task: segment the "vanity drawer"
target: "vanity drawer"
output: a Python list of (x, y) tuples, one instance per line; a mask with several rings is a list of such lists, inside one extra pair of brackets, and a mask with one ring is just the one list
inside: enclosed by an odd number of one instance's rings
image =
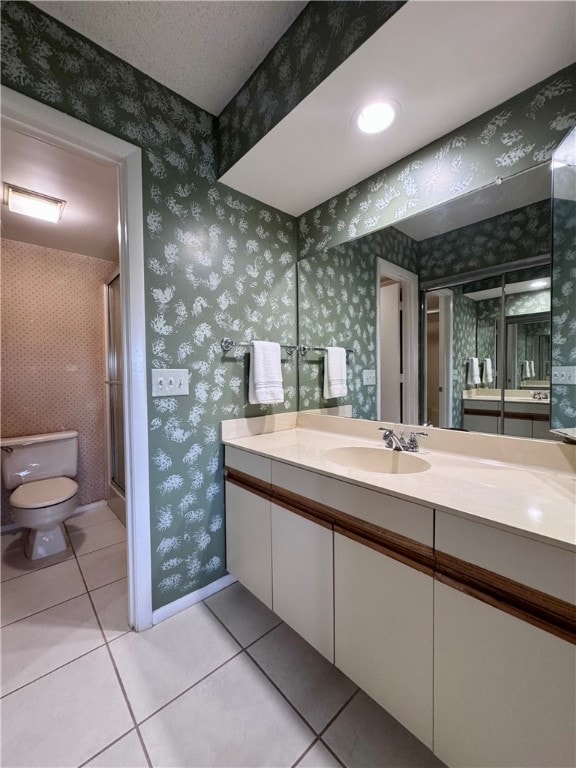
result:
[(576, 602), (576, 553), (519, 535), (437, 510), (436, 517), (435, 548), (439, 557), (444, 553), (493, 572), (572, 604)]
[(431, 547), (433, 546), (434, 511), (427, 507), (317, 473), (272, 460), (272, 485), (279, 487), (331, 508)]
[(261, 480), (266, 483), (271, 483), (271, 467), (272, 461), (269, 459), (254, 453), (229, 446), (225, 446), (225, 466)]

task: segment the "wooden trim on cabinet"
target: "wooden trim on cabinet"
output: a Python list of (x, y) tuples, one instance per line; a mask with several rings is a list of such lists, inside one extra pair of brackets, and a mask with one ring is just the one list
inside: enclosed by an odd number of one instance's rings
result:
[(425, 574), (446, 585), (518, 618), (571, 643), (576, 644), (576, 606), (557, 598), (481, 567), (440, 551), (397, 533), (360, 519), (275, 485), (263, 481), (234, 469), (226, 468), (226, 480), (273, 503), (322, 526), (336, 532)]
[(272, 484), (271, 491), (272, 501), (277, 504), (293, 511), (299, 511), (317, 522), (339, 527), (363, 539), (366, 543), (371, 542), (384, 548), (390, 553), (394, 552), (403, 557), (406, 564), (419, 570), (426, 566), (430, 571), (430, 576), (434, 564), (433, 549), (429, 546), (397, 533), (355, 517)]
[[(550, 418), (548, 414), (542, 413), (507, 411), (505, 409), (504, 416), (507, 419), (526, 420), (548, 422)], [(500, 407), (496, 410), (485, 410), (477, 408), (463, 408), (463, 415), (478, 416), (500, 417), (501, 413)]]
[(527, 586), (506, 577), (437, 550), (435, 554), (436, 565), (435, 572), (436, 580), (495, 607), (574, 644), (576, 644), (576, 606), (543, 592)]
[(334, 532), (346, 537), (354, 541), (401, 563), (432, 577), (434, 575), (434, 571), (432, 567), (425, 565), (403, 555), (387, 546), (360, 535), (338, 525), (335, 525)]
[(547, 422), (550, 420), (549, 414), (541, 413), (520, 412), (510, 411), (505, 411), (504, 414), (505, 419), (514, 419)]
[(271, 485), (267, 482), (246, 474), (233, 468), (225, 467), (225, 481), (233, 484), (266, 499), (270, 500), (270, 491)]
[(315, 514), (293, 505), (281, 498), (271, 495), (270, 498), (271, 502), (280, 507), (285, 509), (314, 523), (330, 530), (333, 530), (333, 524), (328, 520), (322, 518)]
[(501, 413), (500, 408), (493, 410), (486, 410), (475, 408), (466, 408), (466, 406), (463, 410), (463, 415), (485, 416), (496, 417), (500, 417)]

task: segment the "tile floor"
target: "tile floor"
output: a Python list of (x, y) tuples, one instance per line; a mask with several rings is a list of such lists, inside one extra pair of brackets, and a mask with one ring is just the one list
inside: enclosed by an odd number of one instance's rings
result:
[(86, 766), (106, 768), (186, 767), (295, 766), (302, 768), (361, 767), (435, 767), (441, 765), (425, 747), (249, 593), (237, 583), (142, 634), (130, 632), (127, 621), (125, 530), (107, 507), (71, 519), (67, 525), (71, 547), (49, 562), (32, 563), (23, 556), (21, 533), (2, 535), (2, 763), (3, 768)]

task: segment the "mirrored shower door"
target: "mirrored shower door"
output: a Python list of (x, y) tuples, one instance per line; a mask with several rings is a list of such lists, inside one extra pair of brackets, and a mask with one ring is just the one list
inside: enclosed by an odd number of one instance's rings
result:
[[(107, 285), (107, 369), (108, 431), (109, 479), (108, 502), (119, 518), (125, 517), (123, 506), (125, 487), (124, 419), (123, 386), (122, 341), (121, 308), (120, 275), (116, 275)], [(121, 501), (115, 497), (120, 495), (117, 491), (121, 491)], [(117, 509), (118, 505), (123, 509)]]

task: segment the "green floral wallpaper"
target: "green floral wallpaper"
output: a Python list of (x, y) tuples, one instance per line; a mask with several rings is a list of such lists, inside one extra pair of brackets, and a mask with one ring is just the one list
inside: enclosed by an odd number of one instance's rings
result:
[[(190, 397), (149, 399), (153, 605), (155, 609), (212, 581), (225, 573), (223, 480), (219, 427), (220, 420), (268, 412), (264, 407), (247, 405), (245, 349), (224, 355), (218, 342), (226, 334), (239, 341), (258, 337), (283, 342), (296, 343), (296, 232), (294, 219), (216, 183), (215, 119), (27, 3), (7, 2), (2, 5), (2, 83), (143, 148), (144, 244), (148, 367), (186, 367), (190, 372)], [(286, 401), (275, 410), (297, 409), (297, 363), (287, 362), (283, 366)]]
[[(576, 366), (576, 200), (555, 198), (553, 202), (553, 269), (552, 292), (552, 366)], [(551, 428), (556, 429), (576, 426), (576, 386), (553, 384), (551, 398)], [(573, 190), (576, 189), (576, 170), (572, 168), (573, 178)]]
[(299, 16), (258, 68), (219, 116), (220, 138), (220, 176), (229, 169), (311, 92), (335, 69), (404, 5), (404, 0), (372, 0), (368, 2), (347, 2), (327, 0), (320, 2), (309, 2)]
[(545, 200), (452, 231), (441, 235), (424, 240), (419, 243), (419, 274), (422, 281), (455, 275), (489, 266), (498, 266), (527, 258), (551, 253), (551, 222), (550, 200)]
[(417, 272), (417, 242), (392, 227), (301, 260), (298, 264), (298, 319), (300, 343), (315, 346), (337, 345), (352, 348), (353, 354), (348, 356), (348, 398), (325, 402), (322, 397), (323, 369), (322, 356), (312, 352), (300, 360), (299, 383), (300, 409), (305, 410), (338, 405), (351, 404), (354, 417), (376, 419), (376, 386), (363, 384), (362, 371), (377, 369), (377, 311), (378, 257), (413, 272)]
[(339, 246), (330, 254), (325, 253), (299, 263), (298, 274), (299, 316), (299, 342), (312, 347), (343, 346), (353, 350), (348, 356), (347, 397), (324, 401), (322, 394), (324, 368), (323, 353), (312, 350), (300, 358), (300, 410), (351, 404), (354, 418), (376, 419), (376, 387), (362, 385), (362, 369), (376, 369), (376, 332), (377, 316), (376, 293), (376, 264), (373, 257), (351, 252), (345, 246)]
[(574, 64), (408, 157), (345, 191), (301, 216), (299, 221), (300, 239), (299, 259), (387, 226), (408, 216), (493, 182), (498, 178), (505, 178), (549, 160), (554, 149), (576, 122), (574, 95), (576, 91), (576, 64)]

